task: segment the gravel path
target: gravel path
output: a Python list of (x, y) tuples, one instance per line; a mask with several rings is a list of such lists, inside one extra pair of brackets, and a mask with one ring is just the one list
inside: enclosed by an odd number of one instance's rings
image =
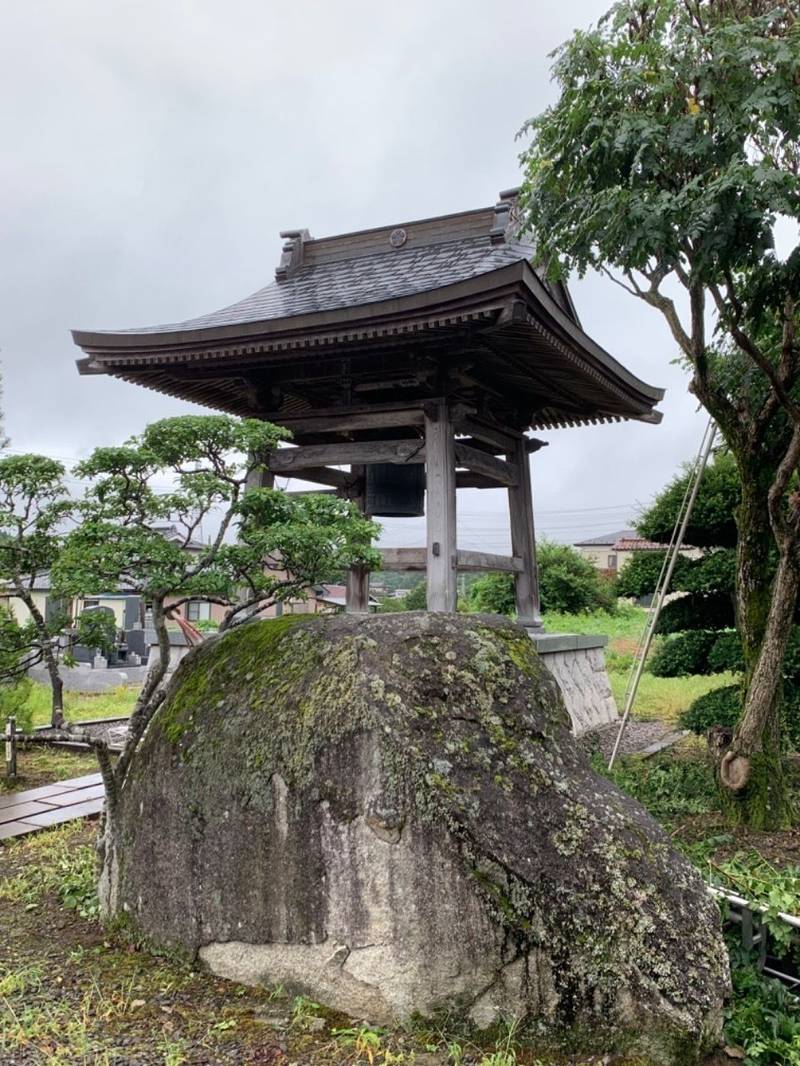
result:
[[(650, 746), (676, 733), (675, 725), (657, 721), (644, 721), (628, 720), (619, 753), (625, 755), (640, 753)], [(619, 721), (595, 730), (580, 739), (589, 752), (600, 751), (606, 759), (610, 757), (619, 729)]]

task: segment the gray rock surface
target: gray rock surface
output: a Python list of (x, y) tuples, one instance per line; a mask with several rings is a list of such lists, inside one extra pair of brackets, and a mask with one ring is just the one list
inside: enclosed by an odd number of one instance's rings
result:
[(149, 938), (196, 952), (214, 972), (244, 982), (280, 983), (377, 1024), (444, 1009), (465, 1013), (480, 1027), (512, 1014), (599, 1050), (635, 1050), (657, 1063), (687, 1064), (719, 1036), (728, 965), (717, 912), (697, 874), (642, 808), (592, 771), (572, 734), (559, 692), (524, 631), (494, 617), (399, 614), (380, 616), (295, 617), (254, 623), (207, 642), (182, 663), (131, 767), (107, 841), (101, 893), (107, 916), (123, 916)]

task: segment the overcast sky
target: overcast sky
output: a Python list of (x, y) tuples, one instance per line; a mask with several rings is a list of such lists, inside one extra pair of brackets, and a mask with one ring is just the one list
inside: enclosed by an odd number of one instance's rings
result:
[[(78, 378), (69, 328), (115, 328), (181, 320), (222, 307), (269, 282), (280, 257), (279, 229), (307, 226), (315, 237), (488, 205), (519, 179), (517, 128), (552, 99), (548, 53), (573, 30), (597, 20), (607, 0), (491, 4), (483, 0), (405, 0), (404, 4), (259, 0), (30, 0), (2, 5), (0, 21), (0, 341), (7, 431), (14, 447), (71, 459), (99, 444), (119, 442), (151, 420), (192, 409), (185, 404), (107, 377)], [(534, 489), (539, 531), (566, 541), (621, 528), (697, 447), (705, 420), (686, 390), (686, 375), (674, 364), (675, 347), (659, 316), (602, 278), (591, 277), (571, 284), (583, 327), (644, 381), (667, 388), (662, 426), (628, 424), (551, 432), (548, 448), (536, 455)], [(462, 546), (504, 550), (507, 511), (502, 491), (460, 493)], [(422, 543), (421, 524), (387, 523), (386, 544)]]

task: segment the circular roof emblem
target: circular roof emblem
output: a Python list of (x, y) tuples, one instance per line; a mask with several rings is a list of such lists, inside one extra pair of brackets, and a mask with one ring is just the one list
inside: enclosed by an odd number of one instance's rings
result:
[(391, 232), (389, 239), (390, 243), (393, 248), (400, 248), (405, 244), (408, 238), (405, 230), (401, 228), (397, 228)]

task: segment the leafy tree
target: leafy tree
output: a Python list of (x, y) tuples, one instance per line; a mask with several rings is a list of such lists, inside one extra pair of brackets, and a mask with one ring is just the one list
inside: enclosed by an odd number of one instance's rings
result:
[[(2, 407), (0, 407), (0, 452), (9, 446), (9, 440), (4, 431), (4, 413)], [(3, 394), (2, 377), (0, 375), (0, 405), (2, 402)]]
[[(692, 391), (716, 421), (739, 467), (742, 494), (737, 513), (737, 617), (747, 663), (744, 711), (719, 769), (733, 818), (755, 827), (786, 825), (792, 818), (780, 755), (781, 665), (800, 586), (800, 510), (792, 490), (800, 455), (800, 349), (797, 332), (800, 248), (779, 261), (772, 242), (777, 217), (800, 218), (800, 31), (795, 6), (759, 0), (622, 0), (592, 29), (575, 33), (556, 53), (555, 76), (560, 92), (557, 102), (523, 128), (533, 139), (523, 155), (526, 177), (522, 200), (526, 224), (536, 232), (539, 254), (553, 277), (594, 267), (663, 316), (690, 371)], [(770, 549), (777, 552), (777, 568), (769, 570)]]
[(482, 575), (472, 583), (469, 590), (468, 603), (471, 610), (479, 612), (485, 612), (509, 615), (513, 615), (516, 610), (514, 579), (512, 574), (497, 572)]
[(402, 609), (410, 611), (415, 610), (425, 610), (427, 607), (427, 584), (425, 580), (421, 580), (403, 597), (402, 604)]
[(63, 683), (59, 672), (57, 639), (67, 620), (62, 616), (46, 618), (33, 596), (37, 577), (53, 568), (62, 550), (65, 524), (75, 508), (66, 491), (64, 467), (55, 460), (39, 455), (0, 456), (0, 580), (6, 593), (24, 603), (30, 620), (20, 627), (8, 616), (0, 620), (0, 669), (6, 678), (24, 674), (29, 667), (43, 661), (48, 671), (52, 693), (51, 721), (54, 728), (63, 726)]
[[(613, 609), (615, 601), (612, 591), (593, 565), (572, 547), (543, 540), (537, 546), (540, 597), (543, 610), (570, 613)], [(515, 611), (514, 577), (509, 573), (493, 573), (482, 576), (473, 582), (469, 590), (469, 609), (512, 615)]]
[(595, 567), (571, 546), (542, 540), (537, 547), (541, 604), (543, 610), (570, 613), (580, 613), (597, 610), (612, 610), (615, 605), (615, 598), (608, 582), (604, 581)]
[[(112, 817), (117, 794), (143, 732), (165, 695), (165, 683), (170, 663), (169, 615), (191, 599), (203, 599), (229, 608), (222, 629), (250, 620), (271, 604), (296, 597), (327, 573), (354, 564), (377, 565), (380, 557), (368, 545), (379, 530), (347, 501), (324, 495), (290, 495), (274, 489), (247, 488), (253, 474), (264, 466), (264, 456), (289, 434), (270, 423), (219, 416), (174, 417), (152, 424), (124, 446), (98, 449), (75, 469), (78, 476), (91, 482), (80, 508), (80, 522), (69, 535), (54, 572), (60, 587), (71, 593), (94, 593), (123, 583), (149, 603), (159, 648), (132, 713), (125, 747), (113, 771), (106, 752), (100, 757), (107, 793), (107, 809)], [(199, 528), (214, 515), (220, 519), (216, 534), (207, 545), (196, 542)], [(174, 487), (166, 493), (156, 491), (155, 483), (169, 478)], [(174, 536), (164, 537), (165, 522), (175, 530)], [(235, 531), (235, 541), (226, 538)]]

